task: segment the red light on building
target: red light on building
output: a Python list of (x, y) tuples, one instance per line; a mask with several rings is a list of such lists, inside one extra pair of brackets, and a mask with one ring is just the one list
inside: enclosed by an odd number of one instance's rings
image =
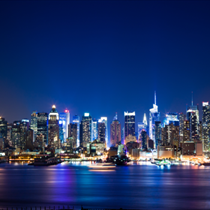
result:
[(66, 108), (65, 113), (69, 113), (69, 109), (68, 111)]

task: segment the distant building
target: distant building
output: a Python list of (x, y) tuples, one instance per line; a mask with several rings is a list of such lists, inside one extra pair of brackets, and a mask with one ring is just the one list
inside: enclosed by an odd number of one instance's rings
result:
[(105, 123), (105, 137), (106, 145), (108, 146), (109, 145), (108, 138), (108, 124), (107, 117), (101, 117), (98, 121), (98, 123), (103, 123), (101, 122)]
[(184, 142), (182, 145), (182, 155), (191, 155), (189, 156), (195, 155), (195, 143), (192, 141), (187, 141), (189, 142)]
[(183, 113), (180, 113), (179, 116), (179, 129), (180, 143), (183, 143), (184, 127), (184, 125), (185, 115)]
[(124, 112), (125, 126), (124, 125), (125, 131), (125, 139), (128, 135), (135, 136), (135, 112)]
[(105, 122), (101, 121), (99, 121), (98, 124), (98, 140), (102, 142), (106, 143), (105, 134), (106, 136), (106, 127)]
[(157, 145), (161, 144), (162, 140), (161, 135), (161, 122), (159, 121), (155, 121), (155, 144), (157, 148)]
[(33, 143), (35, 141), (37, 133), (38, 128), (36, 127), (38, 127), (37, 124), (37, 118), (38, 116), (36, 111), (34, 111), (33, 113), (32, 111), (31, 117), (30, 130), (31, 128), (34, 132), (33, 133)]
[(184, 120), (184, 126), (183, 137), (183, 141), (186, 142), (190, 141), (190, 122), (188, 120)]
[(91, 137), (91, 141), (93, 141), (97, 139), (98, 139), (98, 121), (94, 119), (93, 121), (92, 119), (92, 128)]
[(20, 147), (23, 151), (25, 149), (27, 138), (29, 127), (29, 120), (27, 119), (22, 119), (21, 123), (20, 124)]
[(209, 151), (210, 149), (210, 107), (209, 102), (203, 102), (202, 105), (203, 116), (202, 119), (202, 139), (201, 139), (203, 143), (203, 151)]
[(105, 150), (105, 141), (102, 141), (104, 142), (97, 140), (95, 140), (92, 142), (87, 143), (87, 153), (91, 155), (91, 156), (102, 155), (103, 155), (103, 154)]
[(146, 150), (147, 148), (147, 143), (148, 135), (146, 131), (144, 129), (141, 133), (140, 137), (141, 149)]
[(175, 126), (179, 126), (179, 117), (178, 113), (173, 112), (175, 113), (170, 112), (168, 113), (167, 113), (165, 118), (164, 121), (164, 126), (167, 125), (171, 124), (172, 122)]
[(77, 148), (77, 124), (70, 123), (69, 126), (68, 130), (69, 134), (68, 133), (68, 138), (72, 138), (69, 140), (71, 140), (72, 148)]
[(110, 129), (110, 142), (112, 146), (116, 146), (116, 145), (121, 143), (121, 125), (117, 118), (117, 115), (116, 115), (111, 124)]
[(7, 137), (7, 120), (6, 122), (5, 118), (0, 117), (0, 137), (2, 138), (3, 142), (3, 144), (5, 144)]
[(89, 113), (84, 113), (84, 116), (82, 118), (80, 130), (80, 143), (82, 147), (87, 147), (87, 142), (88, 144), (91, 140), (92, 124), (92, 118)]
[(59, 124), (62, 124), (63, 130), (64, 141), (65, 143), (68, 136), (68, 126), (70, 122), (70, 114), (69, 110), (66, 109), (64, 112), (59, 114)]
[(48, 143), (48, 113), (40, 112), (42, 113), (38, 113), (37, 116), (37, 136), (41, 135), (41, 133), (44, 137), (44, 144), (47, 145)]
[(77, 147), (81, 146), (80, 145), (80, 117), (78, 115), (74, 115), (76, 116), (73, 116), (72, 122), (73, 124), (77, 124)]
[(20, 140), (20, 125), (21, 121), (14, 121), (12, 125), (11, 137), (12, 145), (12, 146), (16, 148), (20, 148), (21, 147)]

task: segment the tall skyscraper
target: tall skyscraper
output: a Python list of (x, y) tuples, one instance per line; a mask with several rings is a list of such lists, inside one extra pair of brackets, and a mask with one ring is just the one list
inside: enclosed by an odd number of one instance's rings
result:
[(42, 137), (45, 145), (49, 144), (48, 143), (48, 113), (40, 112), (42, 113), (38, 113), (37, 116), (37, 136), (41, 135), (42, 133)]
[(37, 133), (37, 113), (35, 110), (34, 112), (32, 112), (31, 117), (30, 130), (31, 128), (34, 132), (33, 133), (33, 143), (35, 141)]
[(108, 138), (108, 128), (107, 124), (108, 126), (107, 121), (107, 117), (101, 117), (98, 121), (98, 123), (104, 122), (105, 124), (105, 128), (106, 130), (105, 133), (106, 131), (105, 136), (106, 145), (108, 146), (109, 145)]
[(70, 142), (71, 147), (73, 148), (77, 148), (77, 124), (75, 123), (76, 124), (70, 123), (69, 126), (68, 132), (69, 130), (68, 138)]
[(80, 142), (81, 146), (86, 147), (87, 147), (87, 142), (88, 144), (91, 140), (92, 124), (92, 118), (89, 113), (84, 113), (84, 116), (82, 118), (81, 125), (80, 138)]
[(162, 140), (161, 135), (161, 130), (162, 130), (161, 126), (161, 122), (159, 121), (155, 121), (155, 140), (156, 150), (159, 143), (160, 144)]
[(191, 140), (190, 137), (190, 122), (188, 120), (184, 120), (184, 125), (183, 140), (184, 142), (182, 143), (184, 143)]
[(164, 121), (164, 126), (167, 125), (171, 124), (172, 122), (175, 126), (179, 126), (179, 118), (178, 113), (167, 113), (165, 118)]
[(125, 139), (128, 135), (135, 136), (135, 112), (124, 112), (124, 117), (125, 121), (124, 119), (125, 124), (124, 129), (125, 127)]
[(146, 130), (145, 124), (143, 122), (139, 122), (138, 125), (138, 138), (136, 139), (140, 140), (142, 130)]
[(20, 148), (21, 144), (20, 143), (20, 125), (21, 121), (14, 121), (12, 125), (11, 137), (12, 145), (12, 146), (16, 148)]
[(78, 115), (74, 115), (76, 116), (73, 116), (72, 122), (73, 124), (77, 124), (77, 147), (81, 146), (80, 145), (80, 117)]
[(4, 146), (7, 139), (7, 120), (6, 122), (5, 118), (0, 117), (0, 139), (1, 137), (3, 141), (2, 143)]
[(149, 134), (150, 140), (151, 138), (154, 142), (155, 145), (155, 121), (159, 121), (160, 113), (158, 111), (158, 106), (156, 104), (156, 93), (155, 91), (154, 100), (153, 108), (148, 111), (150, 111), (149, 114)]
[(101, 121), (99, 121), (98, 124), (98, 140), (103, 142), (106, 143), (106, 138), (105, 140), (106, 132), (106, 127), (105, 122)]
[(57, 149), (60, 148), (59, 130), (59, 115), (56, 109), (56, 106), (54, 105), (53, 104), (51, 112), (49, 113), (48, 130), (48, 145), (53, 148)]
[(64, 141), (65, 143), (66, 141), (66, 140), (68, 137), (68, 126), (70, 122), (70, 114), (69, 110), (66, 109), (64, 112), (59, 114), (59, 124), (62, 124), (63, 129)]
[(22, 119), (21, 123), (20, 124), (20, 147), (23, 151), (25, 149), (27, 137), (29, 128), (29, 120), (27, 119)]
[(183, 113), (180, 113), (179, 116), (179, 129), (180, 143), (183, 143), (184, 127), (184, 125), (185, 115)]
[(98, 121), (94, 119), (93, 121), (92, 119), (92, 130), (91, 137), (91, 141), (93, 141), (97, 139), (98, 139)]
[(210, 107), (209, 102), (203, 102), (202, 105), (203, 114), (202, 121), (202, 137), (203, 147), (203, 151), (209, 151), (210, 147)]
[(111, 124), (110, 135), (110, 142), (111, 146), (116, 146), (116, 144), (120, 144), (121, 142), (121, 125), (117, 118), (117, 114), (116, 114)]

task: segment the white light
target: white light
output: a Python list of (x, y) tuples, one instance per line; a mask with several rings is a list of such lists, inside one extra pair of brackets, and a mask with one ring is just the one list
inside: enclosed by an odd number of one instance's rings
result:
[(84, 113), (85, 118), (86, 117), (89, 117), (90, 114), (88, 113)]
[(135, 111), (133, 112), (124, 112), (124, 116), (135, 116)]

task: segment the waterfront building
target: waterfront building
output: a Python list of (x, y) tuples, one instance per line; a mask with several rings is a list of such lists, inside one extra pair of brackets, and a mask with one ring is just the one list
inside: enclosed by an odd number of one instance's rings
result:
[(71, 147), (73, 148), (77, 148), (77, 124), (76, 123), (74, 124), (75, 123), (70, 123), (69, 126), (68, 130), (69, 134), (68, 132), (68, 137), (71, 143)]
[(80, 145), (80, 117), (78, 115), (74, 115), (76, 116), (73, 116), (72, 122), (73, 124), (77, 124), (77, 147), (81, 146)]
[(156, 92), (154, 96), (154, 100), (153, 109), (152, 107), (149, 111), (149, 134), (150, 140), (151, 138), (154, 142), (155, 144), (155, 121), (159, 121), (160, 115), (160, 113), (158, 111), (158, 106), (156, 104)]
[(110, 142), (111, 146), (115, 146), (121, 143), (121, 125), (117, 118), (117, 114), (116, 114), (111, 124), (110, 129)]
[(161, 121), (155, 121), (155, 144), (157, 148), (157, 145), (161, 144), (162, 140), (161, 142), (162, 139), (161, 138), (161, 128), (162, 130), (161, 125)]
[(203, 116), (202, 119), (202, 137), (203, 147), (203, 151), (209, 151), (210, 147), (210, 107), (209, 102), (203, 102), (202, 105)]
[(98, 121), (94, 119), (93, 121), (92, 119), (92, 130), (91, 137), (91, 141), (93, 141), (97, 139), (98, 139)]
[(184, 127), (184, 125), (185, 115), (183, 113), (180, 113), (179, 116), (179, 129), (180, 143), (183, 143)]
[(36, 111), (34, 111), (35, 112), (32, 112), (31, 117), (30, 130), (31, 128), (34, 132), (33, 133), (34, 136), (33, 137), (33, 143), (35, 141), (37, 133), (38, 128), (37, 127), (37, 118), (38, 116)]
[(12, 145), (12, 146), (16, 148), (20, 148), (21, 144), (20, 146), (20, 125), (21, 121), (14, 121), (12, 125), (11, 137)]
[[(104, 122), (100, 120), (99, 119), (98, 126), (98, 139), (101, 143), (102, 142), (106, 143), (106, 137), (105, 139), (106, 133), (106, 127), (105, 122)], [(107, 147), (107, 144), (106, 145)]]
[(56, 107), (57, 106), (53, 105), (51, 110), (49, 114), (48, 121), (48, 146), (55, 149), (59, 149), (60, 147), (59, 130), (59, 115), (56, 109)]
[(83, 117), (82, 118), (80, 129), (80, 146), (85, 147), (87, 147), (87, 142), (88, 144), (91, 140), (92, 124), (92, 118), (89, 113), (84, 113)]
[(91, 155), (89, 156), (103, 155), (106, 145), (105, 147), (106, 142), (105, 141), (95, 140), (92, 142), (87, 143), (87, 154)]
[(2, 139), (2, 146), (3, 148), (7, 139), (7, 120), (6, 122), (5, 118), (0, 117), (0, 136)]
[(108, 124), (107, 117), (101, 117), (98, 121), (98, 123), (100, 123), (104, 122), (105, 124), (105, 136), (106, 146), (110, 145), (109, 144), (108, 139)]
[(48, 143), (48, 113), (40, 112), (42, 113), (38, 113), (37, 116), (37, 136), (41, 135), (42, 133), (44, 140), (44, 144), (47, 145)]
[(124, 112), (124, 119), (125, 123), (124, 121), (125, 125), (124, 124), (125, 131), (125, 139), (128, 135), (135, 136), (135, 112)]
[(59, 124), (62, 124), (63, 132), (63, 134), (64, 138), (62, 142), (66, 142), (66, 140), (68, 136), (68, 126), (70, 122), (70, 114), (69, 110), (66, 109), (64, 112), (59, 114)]

